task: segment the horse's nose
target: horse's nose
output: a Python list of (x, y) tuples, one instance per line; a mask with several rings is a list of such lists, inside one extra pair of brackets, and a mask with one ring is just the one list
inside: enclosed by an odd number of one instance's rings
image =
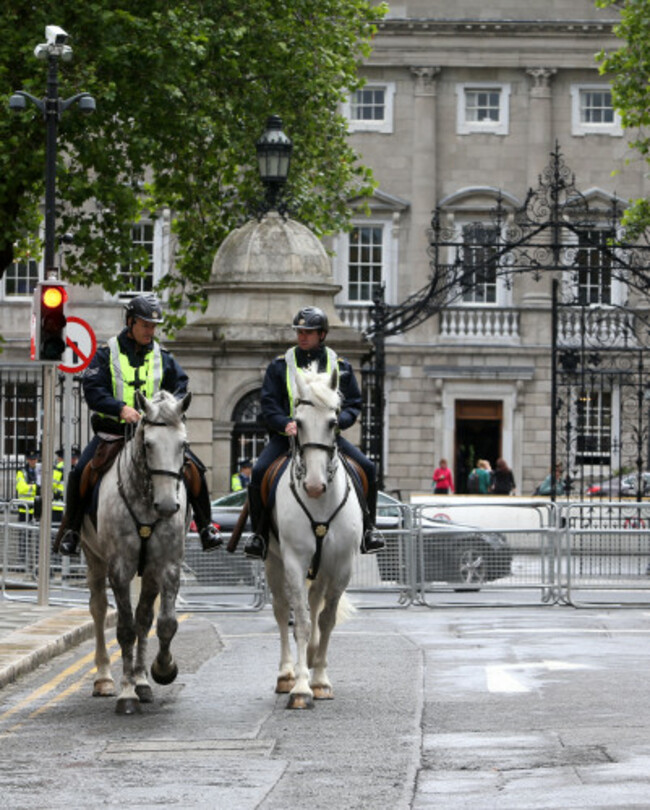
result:
[(180, 507), (180, 503), (176, 500), (168, 499), (164, 498), (158, 501), (154, 501), (154, 507), (158, 514), (164, 517), (170, 517), (177, 513)]
[(312, 485), (308, 485), (305, 482), (304, 487), (307, 494), (310, 498), (317, 498), (321, 496), (326, 490), (326, 484)]

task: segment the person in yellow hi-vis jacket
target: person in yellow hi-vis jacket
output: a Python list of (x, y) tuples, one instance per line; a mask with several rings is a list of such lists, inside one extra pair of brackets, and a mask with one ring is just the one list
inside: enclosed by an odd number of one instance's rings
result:
[(239, 466), (239, 471), (234, 473), (231, 477), (231, 491), (235, 492), (247, 488), (250, 482), (250, 478), (252, 469), (252, 465), (251, 460), (247, 458), (242, 461)]
[[(52, 523), (60, 524), (63, 516), (64, 508), (65, 485), (64, 478), (65, 474), (64, 451), (62, 447), (55, 451), (56, 459), (53, 470), (52, 499)], [(78, 445), (71, 446), (70, 461), (71, 469), (74, 469), (78, 461), (80, 454), (80, 449)]]
[(18, 508), (20, 522), (27, 522), (34, 517), (34, 500), (40, 493), (40, 483), (37, 466), (39, 458), (38, 453), (34, 450), (30, 450), (25, 457), (25, 465), (16, 472), (16, 498), (21, 502)]
[[(19, 502), (18, 509), (18, 515), (20, 523), (27, 523), (40, 518), (40, 480), (38, 466), (39, 455), (35, 450), (30, 450), (25, 457), (25, 466), (17, 470), (15, 482), (16, 496)], [(18, 562), (22, 564), (26, 562), (27, 557), (28, 535), (27, 530), (20, 530), (18, 537)]]

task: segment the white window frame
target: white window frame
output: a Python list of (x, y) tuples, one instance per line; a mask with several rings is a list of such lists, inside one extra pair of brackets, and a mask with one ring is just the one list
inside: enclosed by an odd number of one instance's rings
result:
[(384, 119), (374, 120), (356, 119), (352, 118), (352, 111), (353, 105), (352, 100), (353, 92), (342, 105), (343, 116), (348, 120), (348, 132), (374, 132), (386, 134), (392, 134), (394, 127), (394, 106), (395, 82), (367, 82), (359, 91), (378, 89), (384, 89)]
[[(495, 301), (469, 301), (463, 300), (462, 292), (453, 295), (453, 306), (457, 307), (472, 308), (483, 307), (487, 308), (492, 307), (496, 308), (509, 307), (512, 303), (512, 291), (508, 289), (504, 277), (497, 272), (495, 296)], [(481, 218), (475, 216), (470, 218), (461, 217), (455, 217), (456, 241), (463, 244), (463, 232), (465, 227), (477, 222), (482, 222)], [(453, 249), (454, 255), (451, 261), (455, 263), (458, 256), (458, 249)], [(483, 222), (487, 230), (493, 226), (488, 221)]]
[(583, 93), (592, 91), (599, 92), (611, 92), (611, 86), (606, 83), (581, 83), (571, 85), (570, 89), (571, 99), (571, 130), (573, 136), (581, 137), (592, 134), (600, 134), (615, 137), (621, 137), (623, 133), (620, 116), (615, 109), (613, 122), (599, 123), (582, 122), (581, 117), (581, 101)]
[[(137, 222), (133, 223), (132, 228), (149, 225), (153, 225), (152, 246), (152, 287), (154, 288), (162, 277), (168, 272), (167, 261), (168, 263), (168, 239), (167, 234), (166, 221), (164, 216), (158, 217), (144, 217)], [(125, 290), (118, 293), (118, 298), (122, 300), (131, 298), (141, 293), (139, 290)]]
[[(509, 135), (509, 102), (511, 87), (510, 83), (494, 82), (466, 82), (456, 84), (457, 106), (457, 134), (464, 135), (481, 133), (497, 135)], [(499, 93), (499, 115), (498, 120), (471, 121), (467, 117), (467, 94), (473, 91), (481, 92), (492, 91)]]
[[(386, 301), (390, 301), (392, 292), (392, 273), (397, 261), (397, 241), (393, 238), (392, 227), (392, 220), (378, 217), (353, 219), (352, 224), (353, 228), (382, 228), (382, 246), (381, 277), (380, 282), (384, 285)], [(350, 300), (349, 295), (350, 276), (349, 271), (349, 260), (350, 240), (349, 233), (338, 234), (334, 241), (334, 256), (333, 267), (336, 280), (342, 288), (336, 299), (336, 304), (343, 305), (366, 307), (374, 302), (371, 300)]]
[[(15, 293), (11, 293), (7, 291), (8, 281), (8, 277), (12, 270), (17, 265), (28, 265), (35, 270), (35, 284), (39, 282), (43, 278), (42, 261), (30, 258), (26, 261), (14, 261), (5, 271), (2, 278), (2, 299), (6, 301), (31, 300), (33, 293), (33, 289), (22, 292)], [(27, 275), (24, 279), (28, 279)]]
[[(620, 266), (616, 266), (616, 252), (614, 249), (614, 258), (610, 271), (610, 303), (587, 303), (586, 306), (597, 308), (615, 307), (624, 304), (627, 294), (627, 286), (620, 276)], [(570, 286), (569, 294), (571, 298), (579, 300), (579, 267), (575, 264), (574, 272), (564, 274), (564, 283)], [(590, 250), (589, 246), (580, 246), (578, 239), (578, 234), (570, 231), (566, 246), (570, 248), (569, 255), (582, 249)], [(611, 229), (604, 223), (600, 225), (596, 224), (588, 231), (597, 231), (605, 233), (609, 236), (614, 236)], [(592, 249), (597, 251), (597, 246)]]

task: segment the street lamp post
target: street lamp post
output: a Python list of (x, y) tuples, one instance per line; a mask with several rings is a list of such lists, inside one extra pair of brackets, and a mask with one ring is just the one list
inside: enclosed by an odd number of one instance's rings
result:
[[(47, 91), (45, 99), (39, 99), (24, 91), (17, 91), (11, 96), (9, 104), (11, 110), (20, 111), (25, 109), (27, 100), (34, 104), (43, 116), (46, 124), (45, 212), (44, 278), (56, 279), (59, 275), (55, 265), (57, 128), (60, 117), (72, 104), (77, 103), (81, 112), (90, 113), (95, 110), (95, 100), (86, 92), (79, 93), (65, 100), (59, 99), (58, 86), (58, 70), (59, 60), (68, 61), (72, 58), (72, 50), (68, 44), (69, 35), (59, 26), (45, 26), (46, 42), (35, 46), (35, 57), (48, 61)], [(42, 463), (42, 478), (41, 483), (42, 511), (40, 523), (39, 552), (38, 604), (48, 604), (49, 598), (50, 543), (51, 529), (52, 477), (54, 442), (55, 367), (55, 362), (44, 364)]]

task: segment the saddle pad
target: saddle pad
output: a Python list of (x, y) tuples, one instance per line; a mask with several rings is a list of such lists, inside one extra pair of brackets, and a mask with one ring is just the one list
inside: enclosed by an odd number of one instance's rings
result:
[(273, 461), (267, 470), (263, 478), (261, 491), (262, 501), (265, 507), (270, 510), (273, 506), (278, 483), (282, 474), (288, 465), (290, 458), (288, 454), (279, 457)]

